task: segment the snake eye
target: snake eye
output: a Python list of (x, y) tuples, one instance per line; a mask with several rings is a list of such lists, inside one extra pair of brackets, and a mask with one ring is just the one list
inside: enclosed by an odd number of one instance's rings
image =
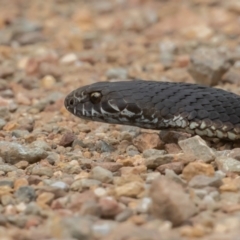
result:
[(96, 104), (100, 102), (101, 100), (101, 98), (102, 96), (100, 92), (94, 92), (92, 93), (91, 93), (90, 97), (90, 101), (94, 104)]

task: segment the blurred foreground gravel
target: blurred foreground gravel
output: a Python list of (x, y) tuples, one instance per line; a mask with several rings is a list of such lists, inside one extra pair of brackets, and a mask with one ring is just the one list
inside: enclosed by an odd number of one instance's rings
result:
[(190, 239), (213, 240), (231, 240), (240, 238), (240, 143), (208, 142), (199, 137), (181, 133), (162, 131), (150, 131), (132, 127), (89, 122), (77, 118), (68, 113), (63, 106), (63, 100), (68, 93), (78, 87), (100, 81), (110, 81), (136, 79), (198, 83), (225, 89), (240, 94), (240, 4), (238, 0), (225, 1), (221, 0), (95, 0), (83, 1), (51, 0), (47, 1), (37, 0), (0, 0), (0, 221), (0, 240), (51, 240), (55, 239), (74, 240), (186, 240)]

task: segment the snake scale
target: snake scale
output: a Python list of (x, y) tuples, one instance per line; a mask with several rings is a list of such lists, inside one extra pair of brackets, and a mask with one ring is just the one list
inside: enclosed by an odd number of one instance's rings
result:
[(115, 124), (121, 124), (141, 127), (142, 128), (159, 130), (166, 129), (172, 129), (206, 137), (224, 139), (233, 141), (240, 139), (240, 96), (220, 89), (203, 86), (195, 84), (166, 82), (138, 80), (114, 82), (100, 82), (78, 88), (69, 94), (65, 99), (65, 106), (68, 111), (78, 117), (91, 120)]

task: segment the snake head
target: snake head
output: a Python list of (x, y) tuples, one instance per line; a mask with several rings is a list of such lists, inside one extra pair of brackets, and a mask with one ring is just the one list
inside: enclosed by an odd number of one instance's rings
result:
[(103, 122), (112, 123), (124, 124), (126, 122), (133, 121), (136, 117), (140, 116), (141, 110), (136, 103), (135, 99), (132, 99), (131, 94), (126, 94), (126, 88), (124, 84), (116, 82), (110, 84), (106, 82), (101, 82), (78, 88), (72, 92), (66, 97), (65, 102), (65, 106), (67, 110), (76, 116), (81, 118), (86, 119)]

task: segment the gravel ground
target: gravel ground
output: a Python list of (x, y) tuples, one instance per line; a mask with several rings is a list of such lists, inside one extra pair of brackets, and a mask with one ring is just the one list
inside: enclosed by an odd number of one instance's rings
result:
[(55, 239), (74, 240), (187, 240), (191, 239), (210, 240), (233, 240), (240, 238), (240, 143), (212, 142), (206, 141), (199, 137), (181, 133), (163, 131), (159, 132), (144, 130), (135, 127), (103, 124), (81, 120), (68, 113), (63, 105), (64, 97), (75, 88), (99, 81), (109, 81), (133, 79), (138, 78), (151, 80), (199, 83), (224, 89), (240, 94), (240, 2), (236, 0), (227, 1), (221, 0), (77, 0), (46, 0), (0, 0), (0, 221), (0, 240), (51, 240)]

